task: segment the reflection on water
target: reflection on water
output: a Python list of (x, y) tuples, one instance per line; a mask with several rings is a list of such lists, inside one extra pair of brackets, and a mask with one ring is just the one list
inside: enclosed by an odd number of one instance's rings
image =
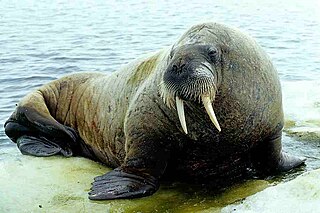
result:
[[(31, 0), (21, 1), (13, 0), (1, 0), (0, 5), (0, 141), (0, 149), (4, 150), (10, 143), (3, 131), (2, 125), (12, 111), (19, 99), (28, 92), (47, 82), (72, 72), (91, 71), (112, 72), (140, 55), (157, 50), (174, 42), (190, 25), (203, 21), (219, 21), (240, 28), (253, 36), (270, 55), (279, 72), (283, 88), (285, 114), (288, 125), (284, 139), (285, 150), (308, 157), (306, 170), (319, 168), (319, 157), (320, 99), (320, 24), (319, 1), (311, 0), (271, 1), (267, 0), (257, 1), (252, 0), (238, 1), (214, 1), (204, 0), (187, 2), (182, 0), (168, 1), (110, 1), (96, 0), (92, 1), (84, 0), (77, 1), (69, 0), (43, 0), (39, 1)], [(313, 134), (312, 143), (310, 139), (309, 134)], [(0, 154), (0, 162), (4, 157)]]

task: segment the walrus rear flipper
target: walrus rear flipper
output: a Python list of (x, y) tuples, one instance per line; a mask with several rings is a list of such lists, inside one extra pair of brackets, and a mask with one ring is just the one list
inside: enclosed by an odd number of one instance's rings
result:
[[(66, 141), (71, 140), (68, 138), (63, 138), (61, 134), (53, 135), (52, 133), (50, 136), (49, 132), (52, 131), (52, 127), (47, 127), (51, 129), (45, 134), (30, 125), (23, 125), (18, 123), (18, 121), (8, 120), (5, 125), (5, 131), (12, 141), (16, 142), (18, 147), (22, 154), (35, 156), (40, 157), (53, 156), (51, 155), (61, 154), (66, 157), (69, 157), (73, 155), (73, 150), (72, 152), (71, 147)], [(67, 131), (71, 129), (70, 127), (65, 127)], [(45, 127), (42, 127), (43, 132)]]
[(107, 200), (123, 198), (135, 198), (147, 196), (153, 194), (159, 188), (159, 184), (157, 179), (147, 174), (139, 173), (141, 172), (135, 173), (128, 173), (124, 171), (120, 168), (116, 168), (116, 169), (101, 176), (96, 177), (92, 185), (91, 192), (89, 192), (89, 199), (94, 200)]
[(57, 144), (43, 137), (37, 138), (39, 137), (29, 136), (23, 136), (17, 139), (17, 145), (22, 154), (26, 155), (30, 155), (40, 157), (44, 157), (56, 155), (61, 153), (63, 155), (67, 157), (73, 156), (72, 155), (72, 151), (69, 149), (64, 150)]
[(6, 122), (4, 127), (6, 135), (14, 142), (16, 142), (22, 154), (37, 156), (49, 156), (62, 153), (61, 154), (67, 157), (71, 157), (76, 149), (76, 142), (79, 137), (78, 133), (70, 127), (61, 124), (51, 116), (41, 92), (34, 92), (25, 97), (19, 104), (14, 112)]

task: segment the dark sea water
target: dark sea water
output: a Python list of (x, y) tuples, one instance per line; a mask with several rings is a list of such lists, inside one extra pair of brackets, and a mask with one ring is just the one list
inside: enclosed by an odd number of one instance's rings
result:
[(14, 109), (15, 105), (24, 95), (43, 84), (69, 73), (87, 71), (113, 72), (123, 65), (140, 56), (160, 49), (171, 44), (187, 29), (194, 24), (205, 21), (212, 21), (221, 22), (239, 28), (253, 36), (271, 57), (279, 73), (283, 89), (283, 98), (286, 122), (286, 135), (284, 139), (284, 148), (288, 151), (307, 157), (307, 170), (315, 169), (320, 167), (320, 45), (320, 2), (316, 0), (279, 0), (275, 1), (267, 0), (220, 1), (214, 0), (197, 0), (192, 1), (180, 0), (165, 1), (147, 0), (134, 0), (130, 1), (114, 0), (0, 0), (0, 158), (7, 146), (14, 146), (5, 135), (3, 129), (3, 124)]

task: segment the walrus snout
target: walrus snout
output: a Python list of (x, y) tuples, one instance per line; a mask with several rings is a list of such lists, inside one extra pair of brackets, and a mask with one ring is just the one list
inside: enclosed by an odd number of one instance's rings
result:
[(219, 52), (216, 48), (209, 45), (198, 44), (196, 45), (185, 45), (173, 50), (170, 56), (170, 60), (164, 73), (162, 82), (164, 89), (174, 97), (178, 96), (182, 99), (188, 101), (201, 101), (201, 96), (206, 95), (213, 98), (217, 90), (217, 66), (217, 61), (220, 56)]
[(212, 106), (217, 90), (217, 69), (218, 65), (219, 51), (214, 47), (207, 45), (187, 45), (175, 50), (171, 57), (171, 60), (163, 76), (163, 81), (161, 85), (161, 94), (165, 103), (170, 107), (173, 107), (175, 103), (181, 125), (185, 133), (188, 133), (185, 120), (184, 107), (184, 101), (193, 101), (202, 102), (211, 120), (219, 131), (222, 131), (216, 117)]

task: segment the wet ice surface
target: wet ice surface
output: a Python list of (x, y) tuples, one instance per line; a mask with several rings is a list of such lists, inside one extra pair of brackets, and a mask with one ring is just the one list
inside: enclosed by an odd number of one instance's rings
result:
[(248, 198), (243, 201), (226, 207), (221, 210), (222, 213), (237, 212), (257, 212), (261, 213), (274, 212), (288, 212), (292, 213), (311, 212), (319, 212), (320, 206), (320, 187), (319, 185), (320, 171), (319, 169), (304, 174), (289, 182), (283, 183), (273, 187), (270, 187)]
[(232, 203), (260, 191), (268, 186), (268, 182), (263, 180), (253, 180), (236, 185), (225, 191), (217, 194), (206, 190), (198, 186), (192, 186), (184, 184), (174, 183), (164, 183), (156, 194), (145, 198), (128, 200), (106, 201), (90, 201), (87, 194), (92, 184), (90, 184), (95, 176), (101, 175), (110, 170), (99, 164), (84, 158), (65, 158), (61, 157), (39, 158), (21, 155), (16, 149), (11, 146), (0, 149), (0, 154), (4, 159), (0, 161), (0, 182), (1, 186), (0, 197), (0, 212), (65, 212), (155, 212), (164, 212), (169, 209), (172, 212), (195, 212), (210, 209), (210, 211), (218, 211), (224, 206)]
[[(69, 73), (85, 71), (111, 72), (143, 54), (157, 50), (171, 44), (190, 26), (201, 21), (218, 21), (237, 27), (252, 35), (271, 57), (278, 70), (283, 88), (283, 98), (286, 121), (286, 135), (284, 139), (284, 149), (288, 152), (307, 157), (307, 166), (303, 169), (274, 179), (278, 181), (287, 181), (299, 174), (319, 168), (320, 160), (320, 81), (320, 21), (319, 4), (316, 0), (297, 1), (256, 1), (252, 0), (238, 1), (192, 1), (188, 2), (180, 0), (159, 2), (160, 1), (85, 1), (51, 1), (47, 0), (37, 1), (33, 0), (21, 1), (1, 0), (0, 8), (0, 124), (4, 123), (21, 97), (38, 86)], [(108, 209), (119, 212), (144, 210), (149, 211), (218, 211), (222, 207), (248, 196), (265, 188), (269, 184), (262, 180), (257, 180), (232, 188), (221, 194), (213, 195), (201, 189), (175, 184), (164, 185), (154, 196), (137, 200), (92, 202), (86, 199), (93, 177), (105, 173), (108, 169), (91, 161), (80, 158), (35, 158), (21, 155), (4, 134), (2, 124), (0, 126), (0, 212), (62, 212), (85, 212), (89, 210), (104, 211)], [(282, 185), (280, 194), (295, 184), (302, 184), (294, 195), (308, 195), (305, 191), (310, 184), (317, 190), (315, 173), (306, 176), (309, 182), (298, 179), (291, 185)], [(256, 210), (260, 205), (255, 197), (247, 199), (251, 209)], [(285, 200), (301, 204), (308, 204), (307, 200), (298, 200), (287, 195)], [(270, 207), (277, 208), (278, 201), (270, 199)], [(258, 196), (269, 196), (271, 189)], [(240, 211), (246, 210), (239, 207)]]

